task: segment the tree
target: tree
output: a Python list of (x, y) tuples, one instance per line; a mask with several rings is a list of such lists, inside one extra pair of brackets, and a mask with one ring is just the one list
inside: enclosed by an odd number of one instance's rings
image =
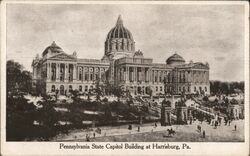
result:
[(244, 83), (243, 81), (239, 82), (228, 82), (214, 81), (210, 81), (210, 89), (211, 93), (216, 94), (214, 95), (223, 93), (226, 94), (238, 93), (236, 92), (240, 91), (244, 93)]
[(123, 95), (123, 91), (121, 87), (119, 86), (113, 86), (112, 92), (116, 97), (117, 95), (118, 101), (120, 101), (120, 97)]
[(96, 84), (95, 90), (94, 90), (96, 94), (96, 100), (99, 101), (100, 101), (100, 96), (102, 95), (102, 91), (100, 85), (100, 81), (101, 80), (97, 79)]
[(14, 60), (11, 60), (7, 61), (6, 69), (7, 71), (7, 93), (12, 93), (20, 91), (23, 92), (31, 92), (32, 86), (32, 77), (30, 72), (25, 70), (23, 70), (23, 66), (17, 62), (12, 61)]
[(30, 134), (30, 133), (33, 126), (33, 123), (36, 118), (36, 108), (32, 103), (28, 103), (28, 101), (22, 96), (15, 96), (15, 98), (11, 97), (8, 97), (7, 99), (7, 103), (6, 108), (7, 106), (6, 126), (7, 140), (11, 140), (18, 141), (23, 140), (32, 134)]
[(55, 109), (54, 108), (54, 103), (56, 102), (52, 101), (48, 100), (50, 99), (45, 99), (45, 101), (43, 102), (41, 102), (42, 108), (38, 110), (39, 117), (38, 119), (42, 124), (42, 125), (46, 127), (51, 128), (53, 129), (55, 124), (59, 121), (58, 115)]

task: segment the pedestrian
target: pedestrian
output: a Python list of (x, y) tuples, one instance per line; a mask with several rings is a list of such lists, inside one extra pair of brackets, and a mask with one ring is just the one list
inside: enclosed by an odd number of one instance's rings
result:
[(157, 127), (157, 123), (155, 123), (155, 127)]
[(228, 126), (230, 126), (231, 120), (228, 121)]
[(219, 126), (221, 126), (221, 122), (222, 118), (219, 117), (218, 119), (219, 123)]
[(203, 138), (205, 138), (205, 130), (203, 130)]
[(129, 125), (128, 128), (130, 130), (132, 130), (132, 125)]
[(87, 133), (86, 136), (86, 141), (89, 141), (89, 137)]
[(235, 125), (234, 127), (236, 132), (237, 126)]

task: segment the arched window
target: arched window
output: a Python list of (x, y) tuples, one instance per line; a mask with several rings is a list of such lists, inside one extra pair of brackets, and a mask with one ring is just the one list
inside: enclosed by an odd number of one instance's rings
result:
[(51, 90), (51, 92), (55, 92), (55, 85), (52, 85)]
[(60, 94), (63, 95), (64, 95), (64, 86), (62, 84), (60, 87)]
[(79, 80), (82, 80), (82, 68), (80, 66), (79, 71)]
[(118, 45), (120, 44), (116, 43), (116, 50), (118, 50)]
[(72, 91), (72, 85), (69, 85), (69, 91)]
[(93, 81), (93, 73), (90, 73), (90, 81)]

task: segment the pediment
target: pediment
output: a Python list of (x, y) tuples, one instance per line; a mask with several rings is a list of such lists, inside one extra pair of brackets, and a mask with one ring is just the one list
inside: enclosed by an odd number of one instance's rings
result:
[(61, 54), (57, 54), (48, 58), (48, 59), (57, 60), (76, 60), (76, 58), (72, 56), (68, 55), (64, 53), (59, 53)]

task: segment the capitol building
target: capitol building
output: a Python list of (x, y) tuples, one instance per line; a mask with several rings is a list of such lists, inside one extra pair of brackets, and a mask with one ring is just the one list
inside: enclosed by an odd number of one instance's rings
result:
[(66, 52), (54, 42), (43, 51), (41, 56), (37, 55), (32, 63), (33, 73), (32, 84), (34, 91), (40, 94), (46, 94), (58, 92), (61, 95), (67, 95), (72, 90), (77, 90), (84, 93), (94, 89), (98, 80), (101, 84), (106, 84), (108, 83), (115, 86), (120, 86), (125, 91), (129, 92), (133, 95), (158, 95), (167, 93), (168, 94), (194, 94), (198, 93), (203, 94), (210, 94), (209, 77), (209, 63), (193, 62), (191, 61), (187, 63), (184, 58), (176, 53), (166, 59), (166, 63), (154, 63), (152, 58), (145, 57), (142, 51), (136, 49), (135, 42), (132, 34), (124, 25), (121, 16), (119, 16), (115, 26), (108, 32), (104, 46), (104, 56), (100, 59), (90, 59), (78, 58), (76, 51), (70, 54)]

